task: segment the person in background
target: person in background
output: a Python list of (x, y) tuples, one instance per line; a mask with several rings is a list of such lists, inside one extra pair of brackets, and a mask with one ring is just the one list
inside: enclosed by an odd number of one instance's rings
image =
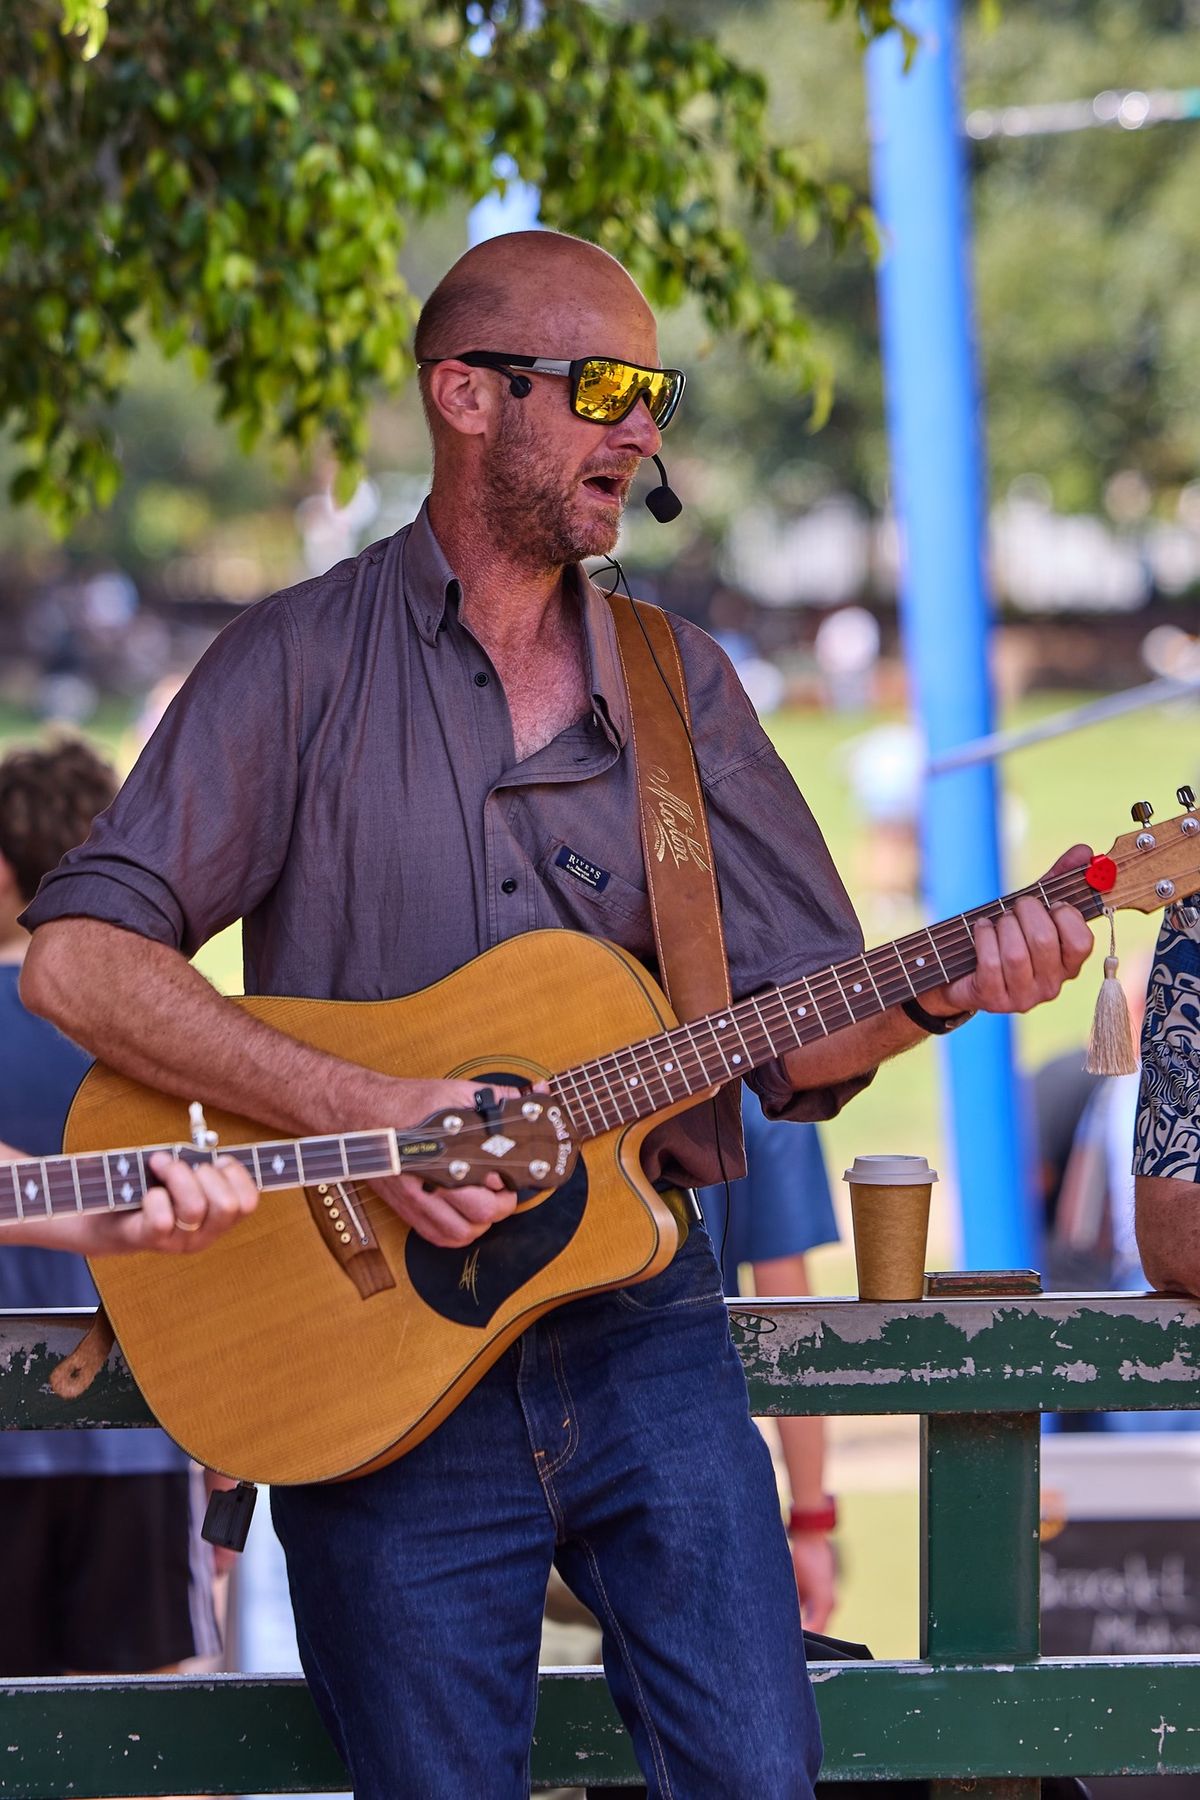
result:
[[(748, 1174), (732, 1182), (701, 1188), (698, 1194), (710, 1238), (720, 1258), (725, 1293), (738, 1296), (740, 1270), (748, 1264), (755, 1294), (760, 1298), (800, 1296), (811, 1292), (804, 1255), (820, 1244), (836, 1241), (839, 1234), (817, 1128), (806, 1122), (767, 1119), (755, 1094), (743, 1085), (742, 1110)], [(819, 1417), (795, 1417), (776, 1420), (790, 1493), (788, 1539), (805, 1627), (824, 1632), (836, 1601), (837, 1562), (830, 1534), (836, 1525), (836, 1504), (824, 1489), (825, 1421)]]
[[(202, 1474), (160, 1430), (0, 1431), (0, 1588), (4, 1601), (0, 1677), (156, 1672), (219, 1651), (211, 1550), (199, 1535), (204, 1499)], [(82, 742), (66, 741), (52, 748), (14, 751), (0, 761), (0, 1141), (0, 1162), (58, 1154), (68, 1108), (90, 1057), (22, 1005), (16, 985), (29, 937), (16, 922), (43, 875), (88, 834), (93, 816), (112, 800), (116, 784), (112, 769)], [(194, 1170), (160, 1152), (150, 1163), (165, 1185), (148, 1193), (142, 1209), (125, 1215), (11, 1222), (0, 1230), (0, 1307), (27, 1309), (97, 1305), (96, 1292), (82, 1258), (62, 1249), (96, 1255), (152, 1249), (191, 1254), (252, 1208), (258, 1196), (249, 1175), (233, 1161)]]
[(1153, 1287), (1200, 1296), (1200, 1215), (1196, 1203), (1200, 1171), (1200, 904), (1193, 898), (1169, 909), (1163, 919), (1147, 989), (1142, 1038), (1142, 1070), (1134, 1141), (1135, 1219), (1137, 1242), (1145, 1272)]
[[(1039, 1066), (1032, 1079), (1043, 1240), (1042, 1270), (1049, 1290), (1071, 1291), (1145, 1288), (1134, 1236), (1134, 1201), (1130, 1151), (1138, 1105), (1139, 1075), (1101, 1076), (1087, 1072), (1085, 1046), (1079, 1045)], [(1149, 972), (1149, 960), (1141, 953), (1124, 956), (1121, 969), (1135, 1039), (1142, 1023), (1142, 995)]]

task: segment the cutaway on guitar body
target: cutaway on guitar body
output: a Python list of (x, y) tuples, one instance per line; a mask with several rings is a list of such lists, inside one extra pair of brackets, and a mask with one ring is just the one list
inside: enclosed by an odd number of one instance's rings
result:
[[(465, 1250), (439, 1250), (418, 1237), (366, 1186), (353, 1188), (371, 1231), (372, 1281), (352, 1279), (356, 1234), (351, 1222), (330, 1241), (311, 1211), (312, 1189), (264, 1192), (255, 1214), (198, 1256), (98, 1259), (91, 1267), (119, 1344), (148, 1403), (169, 1434), (198, 1461), (240, 1479), (284, 1484), (341, 1479), (378, 1467), (421, 1442), (529, 1323), (572, 1297), (645, 1279), (666, 1267), (678, 1243), (674, 1216), (640, 1173), (639, 1143), (661, 1118), (696, 1101), (695, 1095), (650, 1117), (589, 1137), (562, 1187), (523, 1191), (517, 1211)], [(396, 1076), (538, 1081), (674, 1025), (667, 999), (642, 966), (617, 947), (562, 930), (511, 939), (422, 993), (392, 1001), (359, 1003), (247, 996), (239, 1004), (279, 1031), (340, 1057)], [(65, 1147), (73, 1153), (178, 1139), (183, 1104), (97, 1064), (81, 1084), (68, 1120)], [(224, 1144), (270, 1141), (276, 1130), (207, 1106), (207, 1120)]]

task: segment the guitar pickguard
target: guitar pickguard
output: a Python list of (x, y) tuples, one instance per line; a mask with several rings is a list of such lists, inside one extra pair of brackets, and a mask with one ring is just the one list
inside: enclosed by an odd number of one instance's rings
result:
[[(519, 1211), (492, 1225), (480, 1240), (464, 1248), (436, 1247), (412, 1231), (405, 1242), (405, 1267), (412, 1286), (424, 1303), (451, 1323), (483, 1329), (509, 1299), (565, 1249), (577, 1233), (588, 1199), (588, 1175), (582, 1156), (565, 1184), (528, 1211)], [(518, 1198), (529, 1200), (537, 1190), (526, 1190)]]

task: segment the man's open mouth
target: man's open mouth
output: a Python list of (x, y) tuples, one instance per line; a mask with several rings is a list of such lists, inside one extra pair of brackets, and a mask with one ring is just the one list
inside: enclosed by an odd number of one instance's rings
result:
[(620, 501), (623, 497), (626, 484), (623, 478), (611, 475), (595, 475), (585, 478), (583, 485), (608, 498)]

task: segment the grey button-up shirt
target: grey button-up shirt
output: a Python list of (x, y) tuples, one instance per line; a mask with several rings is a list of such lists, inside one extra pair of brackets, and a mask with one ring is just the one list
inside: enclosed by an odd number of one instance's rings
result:
[[(583, 616), (593, 711), (527, 760), (516, 763), (505, 693), (484, 649), (458, 616), (459, 587), (423, 512), (412, 525), (320, 576), (256, 604), (221, 633), (177, 696), (111, 808), (97, 819), (90, 838), (45, 879), (22, 921), (31, 929), (61, 916), (92, 916), (193, 954), (213, 933), (243, 919), (245, 991), (362, 1001), (405, 995), (436, 981), (503, 939), (538, 928), (564, 927), (611, 939), (655, 967), (625, 695), (609, 605), (581, 571), (573, 572)], [(676, 619), (719, 881), (734, 997), (744, 997), (856, 953), (863, 943), (853, 912), (810, 811), (758, 723), (727, 658), (701, 629)], [(643, 1163), (652, 1178), (699, 1185), (744, 1171), (736, 1083), (718, 1100), (671, 1119), (646, 1140)], [(779, 1062), (750, 1077), (772, 1115), (829, 1118), (863, 1081), (794, 1093)]]

